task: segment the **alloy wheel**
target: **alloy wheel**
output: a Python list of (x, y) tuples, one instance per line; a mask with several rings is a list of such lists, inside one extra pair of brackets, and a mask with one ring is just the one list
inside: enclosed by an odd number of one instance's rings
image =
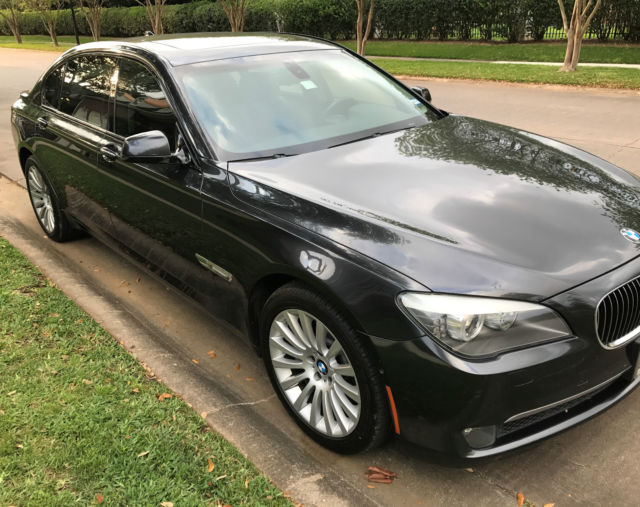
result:
[(356, 427), (360, 418), (361, 408), (361, 395), (354, 369), (344, 349), (334, 334), (317, 318), (303, 310), (295, 309), (286, 309), (276, 316), (271, 325), (269, 335), (269, 348), (271, 360), (279, 386), (293, 409), (307, 424), (325, 436), (339, 438), (349, 435)]
[(47, 233), (52, 234), (55, 229), (56, 223), (55, 213), (53, 205), (51, 193), (40, 171), (35, 165), (31, 165), (28, 170), (27, 175), (29, 192), (32, 203), (39, 221)]

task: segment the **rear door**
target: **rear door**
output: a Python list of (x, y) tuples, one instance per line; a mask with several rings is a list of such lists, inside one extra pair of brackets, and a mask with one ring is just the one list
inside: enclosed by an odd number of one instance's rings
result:
[(41, 96), (42, 114), (37, 121), (40, 134), (38, 143), (34, 143), (34, 154), (52, 182), (58, 198), (67, 209), (90, 228), (110, 230), (111, 225), (106, 207), (108, 194), (105, 190), (106, 179), (97, 166), (99, 150), (112, 127), (113, 119), (113, 105), (112, 98), (115, 88), (113, 79), (116, 68), (116, 61), (112, 56), (95, 54), (83, 54), (66, 60), (45, 77)]
[[(124, 57), (119, 60), (115, 98), (114, 122), (111, 135), (104, 139), (98, 163), (100, 170), (109, 176), (110, 181), (107, 198), (117, 239), (131, 252), (143, 257), (162, 270), (162, 274), (179, 279), (181, 288), (188, 291), (197, 287), (203, 271), (196, 263), (195, 253), (200, 240), (201, 200), (200, 192), (202, 173), (193, 161), (182, 139), (173, 107), (157, 74), (145, 62)], [(167, 161), (155, 163), (140, 163), (127, 161), (117, 156), (104, 155), (121, 153), (125, 137), (157, 129), (165, 133), (176, 156)]]

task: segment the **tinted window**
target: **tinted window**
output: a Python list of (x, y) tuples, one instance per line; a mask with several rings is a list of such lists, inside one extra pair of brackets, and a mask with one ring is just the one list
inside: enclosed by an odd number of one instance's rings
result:
[(174, 150), (177, 132), (175, 117), (163, 92), (156, 78), (146, 67), (132, 60), (121, 59), (116, 96), (116, 113), (115, 132), (124, 137), (153, 130), (159, 130), (165, 133), (173, 150)]
[(60, 85), (62, 81), (62, 77), (64, 66), (60, 66), (49, 74), (45, 80), (42, 87), (42, 104), (48, 105), (57, 109), (59, 105), (59, 101)]
[(112, 127), (112, 107), (109, 100), (113, 74), (115, 70), (115, 61), (112, 57), (87, 55), (74, 58), (67, 62), (62, 87), (59, 109), (65, 113), (92, 124), (108, 130)]

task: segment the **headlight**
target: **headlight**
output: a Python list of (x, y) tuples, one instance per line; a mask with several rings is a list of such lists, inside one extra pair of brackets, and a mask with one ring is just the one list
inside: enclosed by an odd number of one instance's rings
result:
[(400, 295), (399, 300), (401, 304), (429, 334), (448, 347), (462, 354), (470, 356), (486, 356), (504, 352), (508, 350), (560, 338), (572, 334), (566, 322), (550, 308), (532, 303), (483, 297), (416, 293), (407, 292)]

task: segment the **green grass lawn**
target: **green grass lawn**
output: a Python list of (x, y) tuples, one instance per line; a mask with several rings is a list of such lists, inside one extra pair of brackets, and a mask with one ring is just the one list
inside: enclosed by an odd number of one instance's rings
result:
[[(567, 43), (522, 43), (518, 44), (492, 43), (398, 41), (368, 41), (366, 48), (367, 56), (383, 56), (485, 60), (496, 61), (526, 61), (563, 62)], [(640, 63), (640, 45), (602, 45), (585, 43), (582, 48), (581, 55), (581, 62), (604, 63)], [(355, 41), (347, 41), (341, 43), (355, 50)]]
[[(158, 402), (158, 395), (170, 391), (151, 377), (115, 340), (33, 267), (16, 249), (0, 237), (0, 505), (96, 505), (102, 498), (105, 505), (183, 505), (288, 505), (289, 500), (228, 442), (214, 432), (181, 400), (175, 396)], [(210, 473), (209, 459), (215, 465)]]
[[(18, 44), (13, 36), (0, 36), (0, 47), (10, 48), (29, 49), (56, 51), (64, 51), (75, 45), (76, 45), (74, 36), (58, 36), (59, 47), (54, 46), (49, 36), (39, 35), (28, 35), (23, 37), (23, 44)], [(92, 38), (87, 36), (80, 36), (80, 43), (92, 42)]]
[(550, 66), (519, 64), (501, 64), (466, 62), (409, 61), (377, 58), (373, 62), (392, 74), (399, 75), (501, 81), (525, 83), (555, 84), (612, 88), (619, 88), (640, 89), (640, 71), (636, 69), (597, 67), (579, 67), (577, 71), (572, 73), (557, 72), (559, 67)]

